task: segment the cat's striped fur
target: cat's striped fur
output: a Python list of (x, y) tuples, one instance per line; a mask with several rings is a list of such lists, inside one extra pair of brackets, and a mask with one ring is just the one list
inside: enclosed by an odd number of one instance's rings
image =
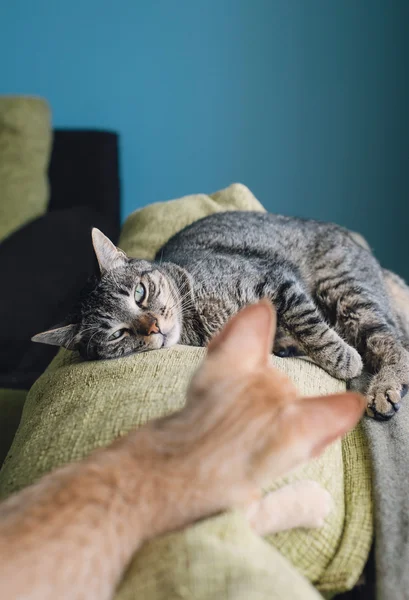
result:
[[(409, 384), (409, 353), (405, 350), (406, 331), (402, 321), (393, 310), (385, 284), (385, 274), (364, 241), (337, 225), (258, 212), (217, 213), (197, 221), (174, 236), (159, 251), (153, 263), (127, 258), (99, 233), (94, 234), (94, 243), (103, 275), (97, 286), (85, 299), (70, 328), (42, 334), (35, 339), (78, 348), (85, 358), (108, 358), (169, 345), (178, 342), (191, 345), (205, 345), (227, 320), (243, 306), (266, 296), (276, 305), (279, 324), (278, 345), (290, 337), (298, 348), (333, 376), (347, 380), (356, 380), (364, 370), (365, 376), (357, 380), (367, 396), (369, 415), (385, 420), (394, 415)], [(142, 302), (134, 302), (135, 285), (143, 284), (146, 293)], [(118, 340), (107, 339), (116, 328), (123, 332)], [(149, 326), (153, 322), (158, 332), (149, 336)], [(243, 339), (243, 353), (247, 344)]]

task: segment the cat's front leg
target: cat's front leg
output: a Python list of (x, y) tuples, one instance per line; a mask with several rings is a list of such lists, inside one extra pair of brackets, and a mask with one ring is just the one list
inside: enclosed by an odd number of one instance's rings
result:
[(397, 341), (394, 335), (382, 330), (372, 332), (366, 340), (365, 358), (372, 371), (376, 370), (365, 392), (366, 397), (368, 401), (367, 414), (378, 420), (386, 420), (392, 417), (399, 409), (401, 399), (406, 395), (409, 388), (409, 353)]
[(409, 386), (409, 353), (402, 348), (400, 357), (394, 363), (388, 364), (385, 360), (385, 363), (379, 371), (374, 375), (366, 373), (351, 382), (351, 388), (365, 394), (368, 403), (367, 408), (367, 415), (377, 420), (384, 421), (389, 419), (394, 416), (399, 409), (401, 400), (407, 393)]
[(261, 499), (251, 504), (246, 513), (248, 520), (257, 533), (264, 535), (276, 533), (280, 531), (296, 528), (315, 528), (322, 527), (333, 506), (332, 496), (317, 481), (307, 480), (301, 480), (285, 486), (266, 495)]
[(341, 338), (336, 331), (329, 326), (308, 293), (298, 281), (285, 280), (272, 294), (272, 299), (276, 306), (281, 324), (289, 334), (312, 360), (334, 377), (344, 380), (348, 380), (358, 376), (362, 370), (362, 360), (358, 352)]
[[(359, 348), (364, 360), (365, 370), (367, 374), (353, 382), (354, 388), (365, 394), (368, 403), (367, 415), (382, 421), (392, 418), (399, 409), (401, 400), (406, 394), (409, 388), (409, 352), (405, 349), (400, 340), (399, 330), (390, 315), (375, 302), (371, 301), (363, 291), (359, 294), (356, 290), (363, 286), (358, 281), (352, 290), (348, 289), (337, 300), (337, 328), (345, 338)], [(360, 387), (356, 386), (361, 383)]]

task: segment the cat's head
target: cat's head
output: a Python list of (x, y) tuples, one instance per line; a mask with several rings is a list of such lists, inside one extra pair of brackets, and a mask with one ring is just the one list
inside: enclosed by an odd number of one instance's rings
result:
[(172, 346), (178, 342), (181, 330), (180, 296), (175, 281), (160, 265), (144, 260), (131, 259), (121, 250), (116, 247), (102, 232), (94, 228), (92, 232), (92, 241), (101, 272), (101, 277), (94, 287), (83, 295), (71, 321), (63, 325), (35, 335), (32, 341), (60, 346), (73, 350), (78, 350), (83, 358), (92, 360), (120, 357), (128, 354)]

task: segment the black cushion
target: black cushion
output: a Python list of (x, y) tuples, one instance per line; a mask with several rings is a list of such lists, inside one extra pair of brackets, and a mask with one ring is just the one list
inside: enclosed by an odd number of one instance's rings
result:
[(61, 322), (71, 310), (88, 278), (99, 273), (91, 241), (91, 228), (95, 225), (103, 230), (108, 228), (104, 217), (85, 207), (70, 209), (50, 212), (25, 226), (6, 239), (0, 246), (0, 268), (3, 292), (0, 296), (0, 312), (2, 319), (0, 342), (0, 387), (7, 387), (27, 389), (43, 371), (57, 351), (56, 347), (31, 342), (31, 336)]
[(93, 130), (71, 130), (55, 129), (49, 170), (49, 176), (51, 193), (48, 213), (23, 227), (0, 243), (0, 278), (1, 282), (0, 305), (0, 387), (28, 389), (44, 370), (57, 351), (56, 347), (31, 342), (31, 336), (61, 322), (71, 310), (88, 278), (97, 273), (98, 269), (91, 242), (91, 226), (97, 226), (116, 243), (119, 236), (120, 224), (120, 191), (118, 147), (118, 135), (112, 132)]

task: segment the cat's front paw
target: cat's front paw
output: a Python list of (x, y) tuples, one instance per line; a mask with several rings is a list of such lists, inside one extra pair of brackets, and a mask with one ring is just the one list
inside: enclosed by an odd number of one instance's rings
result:
[(337, 354), (331, 353), (331, 350), (323, 349), (314, 361), (331, 375), (336, 378), (341, 380), (348, 381), (357, 377), (360, 375), (363, 369), (363, 362), (359, 353), (351, 346), (345, 343), (343, 343), (337, 350)]
[(345, 370), (345, 380), (349, 380), (354, 378), (360, 375), (362, 371), (363, 367), (363, 363), (362, 359), (360, 355), (354, 348), (350, 347), (349, 352), (349, 360), (347, 366)]
[(407, 394), (408, 388), (408, 383), (399, 381), (394, 377), (385, 379), (375, 375), (367, 391), (366, 396), (368, 402), (366, 412), (368, 416), (376, 420), (383, 421), (391, 419), (398, 411), (400, 407), (400, 400)]
[(394, 360), (392, 364), (385, 363), (379, 371), (369, 381), (365, 394), (367, 401), (367, 415), (379, 421), (386, 421), (393, 417), (399, 410), (401, 399), (407, 394), (409, 387), (409, 353), (402, 348), (398, 360)]

